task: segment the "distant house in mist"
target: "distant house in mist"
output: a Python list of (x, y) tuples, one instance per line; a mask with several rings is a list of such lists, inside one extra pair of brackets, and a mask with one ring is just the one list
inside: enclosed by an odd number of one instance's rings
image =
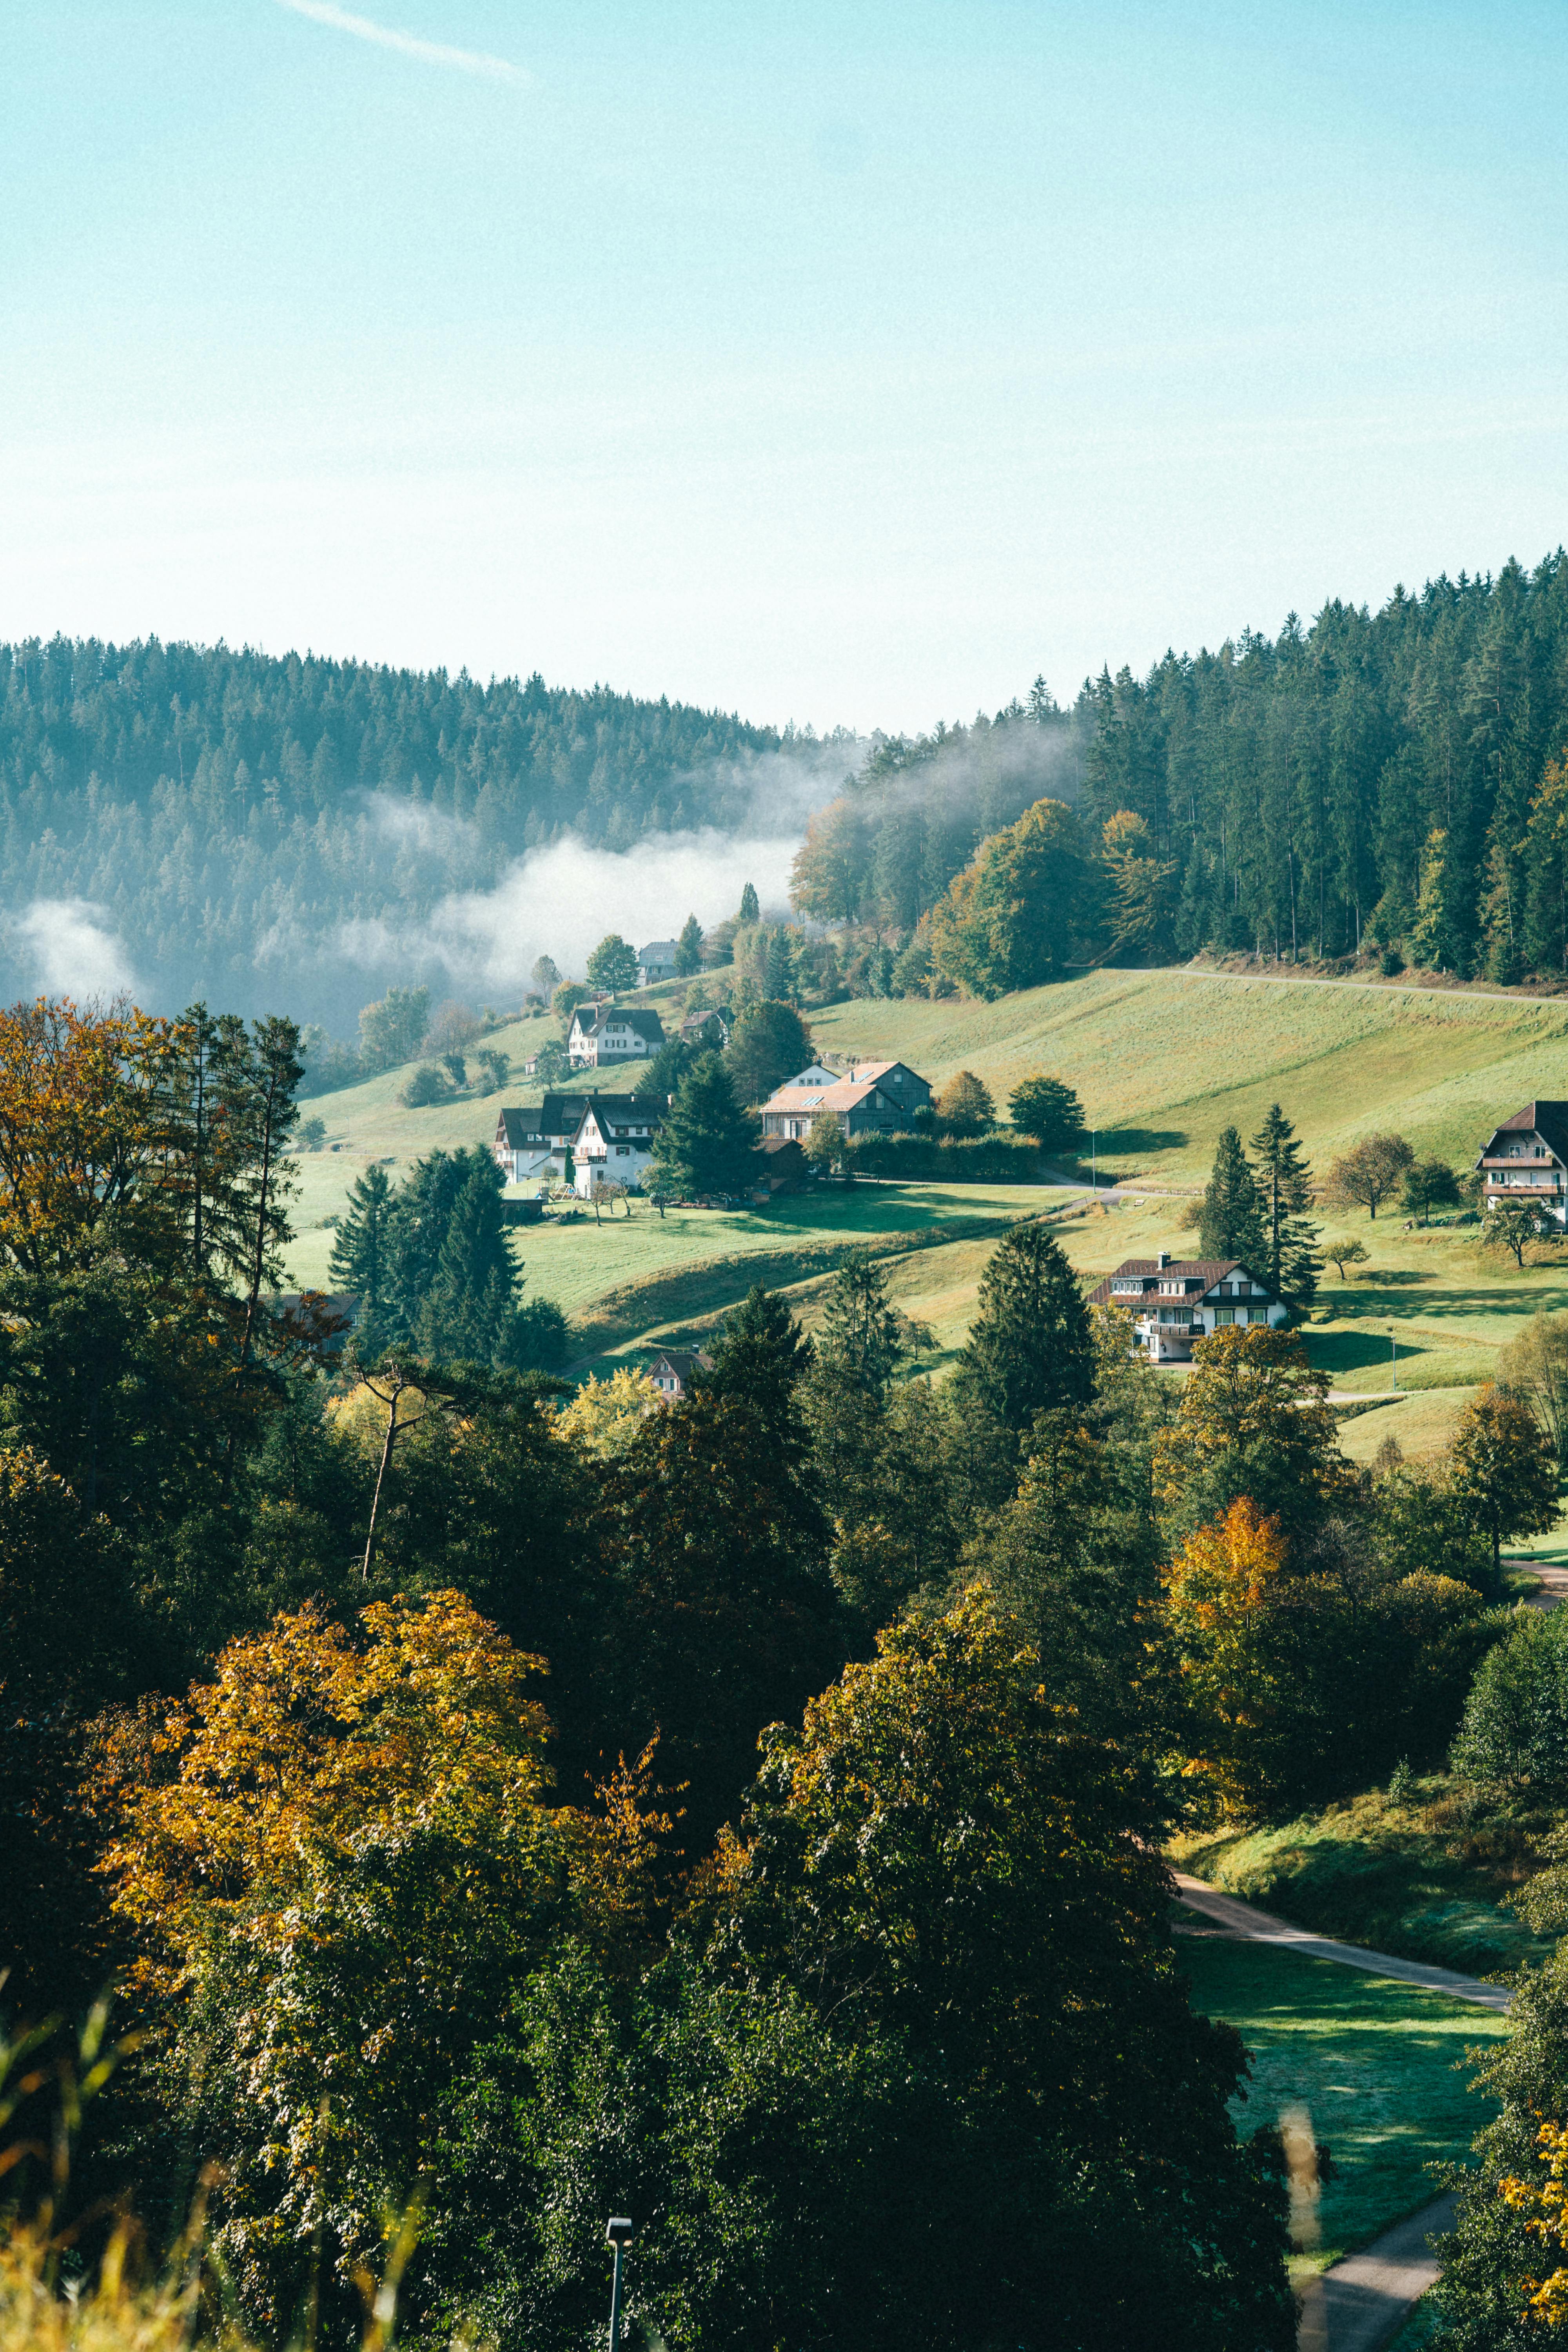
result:
[(646, 987), (677, 977), (676, 959), (678, 943), (673, 940), (653, 941), (643, 947), (638, 952), (639, 985)]

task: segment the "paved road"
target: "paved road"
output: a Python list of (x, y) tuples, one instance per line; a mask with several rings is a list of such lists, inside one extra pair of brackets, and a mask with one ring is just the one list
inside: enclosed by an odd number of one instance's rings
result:
[[(1441, 2264), (1428, 2242), (1451, 2229), (1456, 2200), (1447, 2194), (1404, 2220), (1359, 2252), (1343, 2259), (1305, 2289), (1298, 2352), (1379, 2352), (1438, 2274)], [(1502, 2012), (1510, 2005), (1507, 1989), (1470, 1977), (1312, 1935), (1184, 1873), (1173, 1873), (1181, 1901), (1212, 1924), (1205, 1932), (1281, 1946)]]
[(1510, 1997), (1506, 1988), (1446, 1969), (1319, 1937), (1178, 1871), (1173, 1875), (1183, 1904), (1203, 1915), (1226, 1934), (1239, 1939), (1286, 1946), (1307, 1956), (1330, 1959), (1378, 1976), (1419, 1986), (1500, 2012), (1507, 2011)]
[(1542, 1611), (1556, 1608), (1568, 1595), (1568, 1568), (1521, 1560), (1515, 1565), (1530, 1567), (1538, 1579), (1537, 1591), (1522, 1596), (1525, 1605)]

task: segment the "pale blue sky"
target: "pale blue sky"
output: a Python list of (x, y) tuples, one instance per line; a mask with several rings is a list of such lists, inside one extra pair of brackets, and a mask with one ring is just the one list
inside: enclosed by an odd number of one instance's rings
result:
[[(1397, 580), (1538, 557), (1568, 537), (1568, 12), (1554, 5), (1027, 5), (995, 0), (691, 5), (689, 0), (370, 0), (353, 12), (317, 0), (24, 1), (8, 16), (1, 84), (0, 633), (177, 634), (665, 691), (777, 720), (919, 726), (1003, 702), (1041, 668), (1064, 695), (1088, 672), (1312, 612), (1331, 594), (1380, 602)], [(475, 61), (376, 43), (354, 19)]]

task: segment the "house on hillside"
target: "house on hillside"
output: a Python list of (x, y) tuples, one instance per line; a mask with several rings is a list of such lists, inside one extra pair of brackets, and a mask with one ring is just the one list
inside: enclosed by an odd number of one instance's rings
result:
[(547, 1093), (537, 1108), (500, 1109), (492, 1149), (505, 1181), (511, 1182), (540, 1180), (554, 1182), (564, 1181), (573, 1142), (588, 1098), (585, 1094)]
[(1568, 1102), (1541, 1100), (1527, 1104), (1494, 1130), (1474, 1163), (1482, 1175), (1484, 1208), (1530, 1206), (1562, 1229), (1568, 1228)]
[(651, 941), (638, 951), (638, 984), (644, 988), (676, 977), (677, 941), (673, 940)]
[(572, 1146), (574, 1190), (586, 1199), (607, 1182), (632, 1188), (639, 1185), (651, 1160), (653, 1139), (665, 1113), (662, 1101), (640, 1100), (635, 1097), (592, 1094), (586, 1097)]
[(567, 1040), (569, 1059), (574, 1068), (600, 1067), (656, 1055), (666, 1040), (660, 1017), (652, 1011), (618, 1008), (607, 1003), (583, 1003), (574, 1013)]
[(874, 1064), (846, 1077), (817, 1066), (780, 1086), (762, 1107), (763, 1137), (802, 1140), (809, 1136), (814, 1120), (826, 1112), (837, 1115), (848, 1139), (869, 1134), (888, 1134), (907, 1129), (921, 1096), (929, 1103), (930, 1087), (901, 1064)]
[(1193, 1342), (1227, 1326), (1256, 1324), (1277, 1326), (1288, 1319), (1286, 1304), (1239, 1261), (1179, 1260), (1161, 1252), (1153, 1260), (1128, 1259), (1089, 1295), (1089, 1304), (1125, 1307), (1131, 1314), (1138, 1340), (1154, 1362), (1189, 1362)]
[(661, 1352), (648, 1369), (648, 1377), (666, 1398), (673, 1402), (689, 1395), (697, 1373), (712, 1370), (712, 1360), (705, 1351), (671, 1349)]
[(680, 1031), (681, 1041), (694, 1050), (722, 1050), (730, 1042), (732, 1025), (728, 1012), (721, 1008), (712, 1008), (691, 1014), (682, 1021)]

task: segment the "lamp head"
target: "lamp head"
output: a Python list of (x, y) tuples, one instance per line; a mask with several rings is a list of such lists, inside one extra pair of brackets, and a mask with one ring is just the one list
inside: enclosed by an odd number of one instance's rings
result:
[(619, 2246), (627, 2243), (633, 2235), (633, 2223), (630, 2218), (613, 2216), (608, 2221), (606, 2228), (606, 2242), (613, 2245)]

